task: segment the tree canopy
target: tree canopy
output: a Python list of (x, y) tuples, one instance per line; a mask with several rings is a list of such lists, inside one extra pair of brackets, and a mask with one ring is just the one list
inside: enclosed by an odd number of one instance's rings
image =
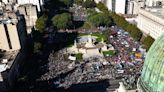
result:
[(53, 17), (52, 20), (53, 26), (57, 28), (58, 29), (64, 29), (69, 28), (72, 24), (72, 18), (70, 14), (68, 13), (61, 13), (63, 14), (59, 14)]
[(74, 0), (74, 3), (78, 5), (83, 5), (84, 1), (82, 0)]
[(143, 43), (145, 48), (147, 49), (145, 50), (149, 50), (149, 49), (153, 43), (154, 41), (154, 39), (150, 36), (146, 36), (148, 37), (145, 37), (142, 43)]
[(73, 4), (73, 0), (58, 0), (61, 2), (66, 6), (71, 6)]
[(91, 8), (87, 9), (87, 13), (89, 17), (90, 16), (97, 14), (97, 12), (94, 8)]
[(38, 18), (36, 22), (36, 25), (35, 26), (37, 30), (41, 33), (43, 32), (46, 26), (46, 23), (48, 19), (48, 17), (45, 13), (44, 15)]
[(95, 4), (94, 0), (86, 0), (83, 4), (84, 7), (87, 8), (92, 8), (96, 6), (96, 2)]
[(89, 16), (88, 15), (87, 21), (91, 23), (93, 25), (97, 27), (100, 26), (110, 26), (112, 23), (112, 19), (109, 17), (111, 16), (109, 16), (104, 13), (96, 13), (96, 14)]
[(96, 7), (101, 11), (105, 13), (108, 13), (109, 12), (107, 7), (105, 6), (104, 5), (102, 2), (98, 2), (100, 3), (96, 4)]
[(92, 27), (91, 23), (87, 22), (85, 22), (83, 26), (84, 29), (88, 30), (92, 28)]
[(106, 6), (102, 3), (99, 3), (96, 5), (98, 9), (109, 16), (111, 16), (113, 20), (116, 25), (122, 28), (126, 31), (130, 33), (130, 34), (134, 39), (139, 41), (141, 39), (142, 35), (142, 34), (141, 30), (138, 29), (136, 25), (131, 24), (126, 21), (124, 17), (117, 14), (113, 12), (108, 11)]
[(34, 42), (34, 47), (33, 52), (36, 53), (40, 52), (41, 47), (42, 49), (42, 44), (39, 42)]

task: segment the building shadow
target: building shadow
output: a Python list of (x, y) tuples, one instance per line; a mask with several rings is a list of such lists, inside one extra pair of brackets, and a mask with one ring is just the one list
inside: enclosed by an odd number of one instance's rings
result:
[(75, 25), (70, 28), (72, 29), (76, 29), (80, 28), (84, 25), (84, 21), (73, 21), (73, 25)]
[[(32, 53), (27, 56), (28, 57), (25, 62), (20, 68), (21, 68), (20, 75), (18, 79), (15, 84), (16, 84), (12, 90), (12, 91), (9, 92), (22, 92), (23, 89), (23, 92), (30, 92), (29, 88), (30, 89), (34, 84), (37, 84), (37, 87), (46, 88), (46, 86), (44, 87), (42, 87), (42, 83), (44, 84), (47, 82), (49, 82), (49, 80), (45, 81), (38, 84), (37, 81), (40, 77), (49, 71), (48, 68), (49, 68), (48, 66), (49, 60), (48, 62), (49, 56), (52, 52), (57, 52), (62, 49), (69, 46), (69, 45), (73, 44), (75, 39), (77, 39), (77, 33), (75, 32), (70, 33), (64, 32), (56, 32), (52, 38), (50, 39), (52, 40), (50, 44), (49, 42), (50, 38), (44, 38), (43, 41), (44, 45), (42, 51), (41, 49), (41, 54), (32, 54)], [(69, 72), (65, 74), (62, 74), (58, 77), (64, 77), (72, 71), (69, 71)], [(39, 91), (42, 92), (49, 92), (47, 91)]]
[(95, 82), (82, 83), (76, 84), (71, 85), (69, 88), (59, 87), (58, 88), (54, 86), (53, 81), (55, 79), (50, 79), (52, 80), (44, 81), (38, 81), (34, 83), (34, 85), (28, 87), (30, 88), (26, 89), (25, 89), (18, 90), (15, 92), (22, 92), (22, 91), (23, 90), (23, 92), (103, 92), (107, 92), (107, 89), (110, 85), (108, 81), (109, 80), (102, 80)]
[(106, 88), (107, 89), (109, 85), (108, 80), (100, 80), (102, 81), (94, 82), (79, 84), (75, 84), (73, 85), (69, 88), (64, 91), (65, 92), (106, 92)]

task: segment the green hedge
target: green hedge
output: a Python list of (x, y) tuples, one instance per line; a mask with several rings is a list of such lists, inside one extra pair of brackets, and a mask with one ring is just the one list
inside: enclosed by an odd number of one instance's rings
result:
[(118, 26), (122, 28), (126, 31), (130, 33), (130, 34), (135, 40), (139, 41), (141, 39), (142, 35), (142, 33), (140, 29), (138, 29), (136, 25), (131, 24), (126, 21), (124, 17), (117, 14), (113, 12), (109, 11), (108, 12), (106, 8), (103, 8), (107, 6), (104, 5), (103, 7), (102, 4), (97, 4), (97, 8), (103, 12), (107, 14), (109, 14), (109, 17), (110, 15), (113, 19), (114, 23)]
[(149, 49), (153, 43), (154, 41), (154, 39), (150, 36), (148, 36), (144, 38), (142, 43), (143, 43), (145, 49), (146, 47), (146, 50), (150, 50)]

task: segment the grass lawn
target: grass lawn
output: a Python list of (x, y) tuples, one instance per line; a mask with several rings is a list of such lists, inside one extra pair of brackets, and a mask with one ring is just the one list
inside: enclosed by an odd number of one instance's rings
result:
[(75, 54), (75, 56), (77, 60), (81, 60), (82, 59), (82, 55), (84, 54), (80, 53), (77, 53), (79, 54)]
[(86, 35), (96, 36), (97, 37), (96, 41), (97, 39), (97, 42), (101, 42), (103, 37), (104, 41), (107, 41), (107, 35), (106, 37), (105, 33), (101, 32), (103, 33), (97, 32), (96, 32), (91, 34), (87, 33), (79, 33), (79, 36), (88, 36)]
[(103, 55), (106, 56), (113, 56), (115, 54), (114, 51), (103, 51)]

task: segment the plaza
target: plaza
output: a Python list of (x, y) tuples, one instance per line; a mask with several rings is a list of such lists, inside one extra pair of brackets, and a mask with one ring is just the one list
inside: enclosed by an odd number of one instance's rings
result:
[(74, 43), (75, 44), (71, 47), (67, 49), (67, 52), (71, 54), (73, 54), (82, 53), (83, 55), (83, 59), (87, 59), (91, 57), (104, 57), (103, 52), (106, 51), (106, 52), (110, 51), (114, 51), (114, 47), (112, 46), (110, 45), (112, 44), (106, 44), (103, 39), (103, 37), (101, 41), (102, 42), (97, 42), (98, 37), (89, 35), (85, 35), (87, 36), (82, 36), (78, 37), (78, 41), (75, 40)]
[[(74, 40), (72, 47), (66, 47), (63, 49), (57, 52), (52, 52), (49, 57), (49, 65), (48, 63), (49, 70), (50, 71), (43, 75), (42, 76), (40, 80), (44, 81), (45, 80), (49, 80), (53, 79), (51, 83), (48, 85), (53, 85), (53, 88), (57, 90), (57, 89), (64, 88), (65, 90), (69, 90), (69, 88), (73, 85), (83, 84), (93, 82), (97, 82), (101, 80), (107, 80), (108, 83), (111, 83), (111, 79), (112, 80), (118, 81), (109, 85), (111, 85), (106, 88), (107, 92), (112, 92), (119, 88), (119, 82), (122, 82), (127, 90), (131, 90), (136, 89), (137, 80), (141, 73), (141, 69), (145, 58), (146, 50), (142, 48), (142, 45), (138, 42), (132, 39), (128, 33), (121, 29), (116, 26), (114, 26), (110, 29), (113, 34), (109, 35), (108, 37), (110, 40), (110, 44), (108, 44), (108, 45), (104, 43), (105, 45), (101, 47), (108, 46), (113, 49), (108, 49), (110, 50), (114, 50), (116, 54), (108, 55), (103, 55), (105, 54), (99, 52), (97, 45), (93, 44), (96, 42), (97, 37), (90, 34), (88, 35), (78, 36), (76, 40)], [(69, 61), (68, 56), (72, 54), (69, 53), (75, 54), (82, 53), (82, 59), (70, 60)], [(99, 41), (102, 45), (103, 39)], [(84, 58), (86, 54), (87, 58)], [(79, 47), (80, 44), (84, 44), (80, 46)], [(85, 49), (88, 48), (92, 50)], [(65, 55), (67, 56), (65, 60)]]

